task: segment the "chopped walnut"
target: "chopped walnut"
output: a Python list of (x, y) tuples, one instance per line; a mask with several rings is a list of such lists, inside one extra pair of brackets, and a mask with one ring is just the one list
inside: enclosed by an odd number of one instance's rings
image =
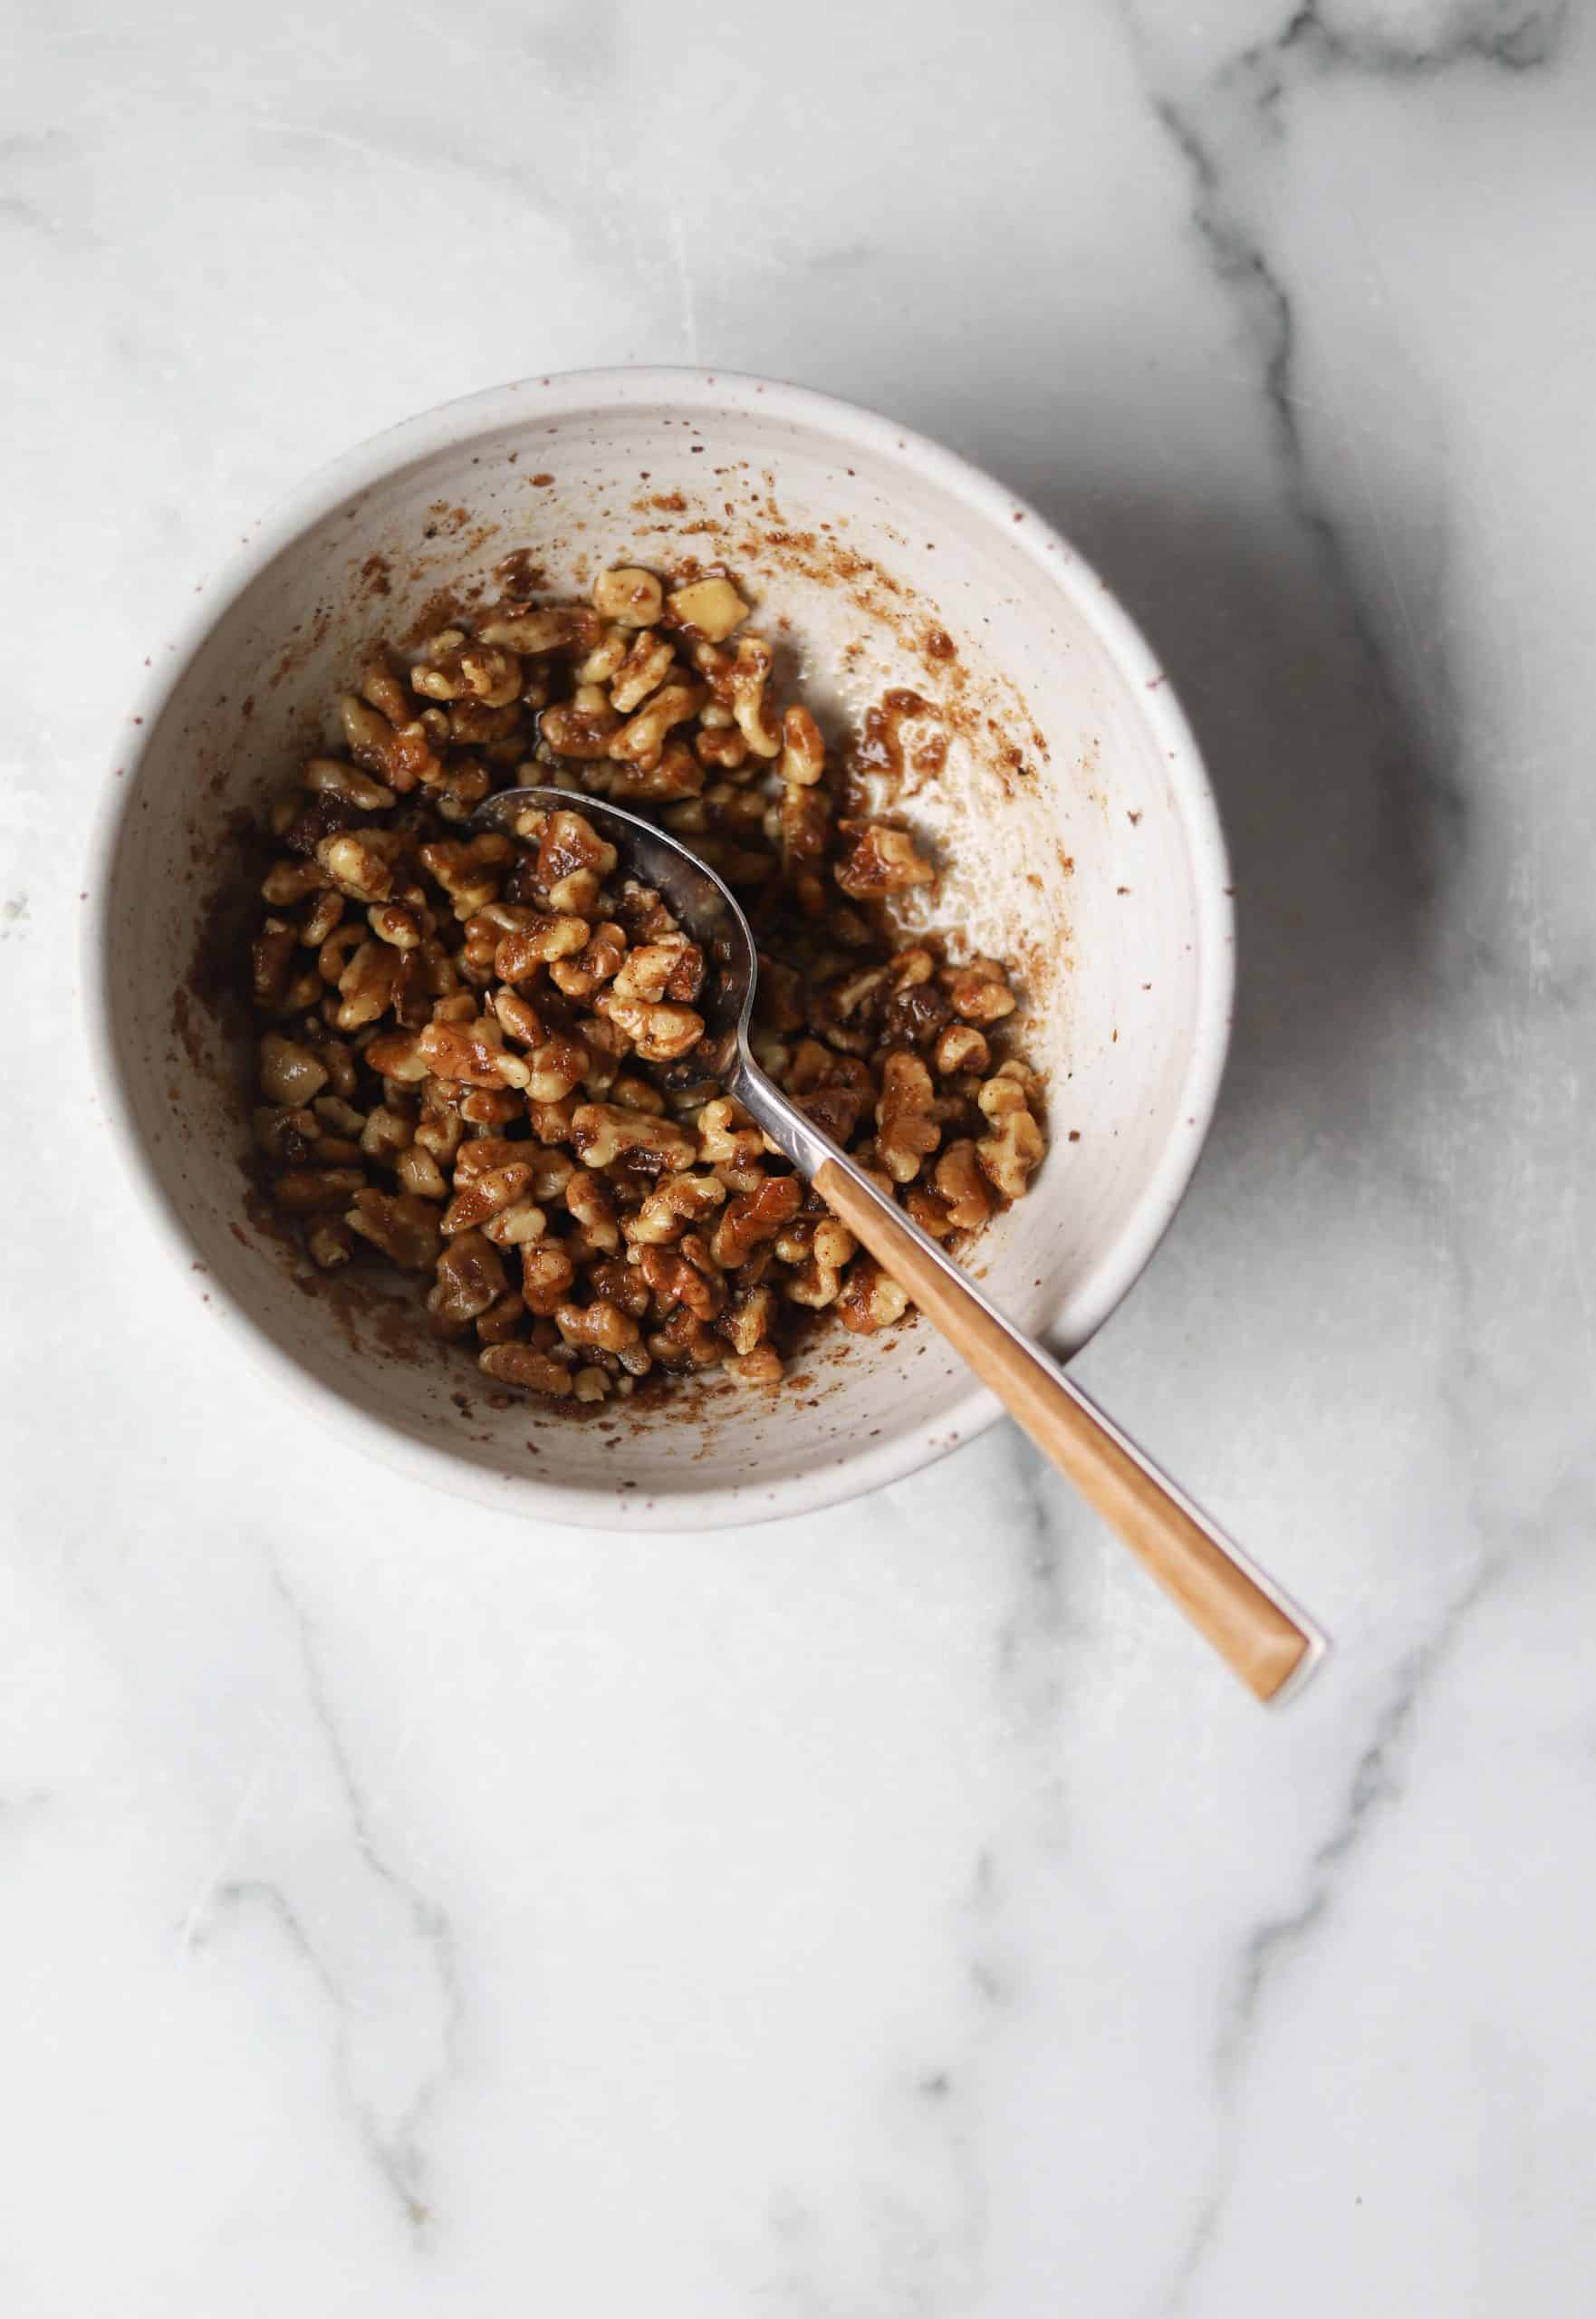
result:
[(663, 682), (674, 665), (674, 654), (667, 638), (646, 632), (639, 635), (610, 687), (611, 707), (622, 716), (631, 716)]
[(816, 785), (822, 779), (825, 768), (824, 744), (818, 726), (811, 712), (799, 704), (787, 707), (783, 721), (784, 747), (778, 771), (784, 783), (806, 787)]
[(655, 1004), (619, 996), (613, 987), (600, 994), (594, 1003), (598, 1013), (621, 1031), (645, 1062), (670, 1062), (679, 1059), (696, 1046), (705, 1029), (704, 1018), (691, 1008), (667, 1003)]
[(335, 887), (345, 896), (368, 904), (384, 901), (392, 890), (392, 870), (387, 859), (359, 834), (344, 833), (322, 838), (315, 848), (317, 862)]
[(501, 645), (469, 641), (461, 630), (447, 630), (435, 639), (425, 658), (413, 669), (410, 678), (412, 688), (430, 699), (453, 702), (466, 696), (493, 709), (515, 702), (522, 687), (521, 663), (514, 652)]
[(529, 1198), (522, 1198), (502, 1208), (483, 1224), (485, 1234), (498, 1246), (518, 1246), (544, 1238), (549, 1228), (546, 1210)]
[(836, 1308), (844, 1326), (855, 1333), (872, 1333), (902, 1319), (909, 1302), (906, 1290), (883, 1272), (873, 1257), (862, 1254), (855, 1262)]
[(658, 764), (662, 756), (667, 736), (671, 728), (693, 716), (703, 703), (702, 689), (686, 682), (663, 686), (615, 735), (608, 746), (610, 758), (626, 761), (646, 769)]
[(589, 823), (576, 812), (561, 809), (549, 815), (540, 835), (536, 861), (536, 879), (546, 893), (549, 908), (555, 915), (590, 916), (601, 892), (601, 881), (616, 866), (615, 849), (599, 837)]
[(698, 1117), (698, 1157), (710, 1165), (745, 1167), (758, 1162), (764, 1151), (764, 1137), (739, 1103), (729, 1098), (716, 1098), (705, 1104)]
[(582, 1256), (617, 1253), (622, 1244), (613, 1200), (601, 1178), (585, 1171), (568, 1185), (565, 1198), (566, 1208), (580, 1229), (566, 1244), (572, 1254), (577, 1253), (576, 1241), (580, 1237)]
[(990, 1065), (990, 1052), (987, 1039), (972, 1024), (959, 1023), (946, 1029), (937, 1042), (935, 1055), (937, 1073), (945, 1078), (965, 1071), (985, 1075)]
[(437, 1258), (435, 1284), (428, 1297), (428, 1308), (435, 1325), (445, 1331), (462, 1331), (505, 1294), (508, 1286), (502, 1259), (496, 1248), (479, 1231), (468, 1230), (453, 1238)]
[(714, 1176), (682, 1172), (664, 1179), (621, 1227), (629, 1242), (634, 1245), (659, 1245), (669, 1242), (710, 1217), (726, 1200), (726, 1188)]
[(897, 1184), (913, 1182), (924, 1160), (938, 1147), (941, 1131), (929, 1114), (934, 1093), (930, 1073), (919, 1057), (902, 1051), (889, 1054), (882, 1067), (882, 1092), (877, 1107), (878, 1150), (883, 1167)]
[(574, 915), (555, 914), (538, 919), (533, 926), (506, 933), (497, 945), (493, 957), (493, 971), (502, 982), (519, 983), (532, 978), (542, 967), (585, 954), (590, 947), (590, 929), (587, 919)]
[(565, 1398), (573, 1391), (574, 1381), (570, 1369), (529, 1344), (509, 1342), (487, 1345), (480, 1353), (478, 1364), (483, 1372), (494, 1381), (553, 1398)]
[[(521, 1202), (530, 1185), (533, 1169), (518, 1158), (494, 1168), (466, 1174), (463, 1154), (455, 1174), (456, 1191), (444, 1215), (441, 1228), (447, 1236), (486, 1225), (494, 1217)], [(466, 1147), (466, 1152), (483, 1148), (478, 1145)], [(506, 1147), (513, 1154), (521, 1147), (510, 1145)]]
[(979, 956), (963, 967), (946, 970), (941, 977), (954, 1011), (962, 1021), (985, 1027), (1012, 1014), (1016, 1003), (1008, 984), (1006, 970), (999, 962)]
[(551, 965), (551, 979), (562, 995), (576, 1001), (590, 999), (603, 984), (613, 979), (626, 957), (626, 938), (622, 929), (611, 921), (604, 921), (593, 929), (591, 937), (576, 955), (566, 952)]
[(703, 787), (704, 771), (693, 753), (678, 737), (668, 738), (657, 763), (615, 764), (611, 773), (609, 794), (615, 803), (628, 807), (639, 803), (667, 803), (692, 796)]
[(365, 1049), (364, 1060), (368, 1066), (384, 1078), (403, 1083), (424, 1081), (429, 1075), (430, 1064), (421, 1054), (418, 1033), (405, 1031), (381, 1034), (370, 1041)]
[(937, 1160), (933, 1177), (935, 1189), (947, 1204), (949, 1222), (955, 1229), (977, 1230), (991, 1214), (992, 1203), (989, 1188), (979, 1164), (976, 1142), (966, 1139), (954, 1142)]
[(774, 662), (770, 646), (761, 638), (740, 637), (729, 671), (724, 676), (724, 688), (735, 722), (752, 755), (764, 760), (778, 756), (784, 742), (780, 726), (774, 723), (765, 694)]
[(939, 1194), (918, 1185), (909, 1189), (904, 1203), (912, 1220), (932, 1238), (939, 1241), (947, 1238), (955, 1229), (950, 1215), (948, 1202)]
[(839, 823), (839, 833), (848, 841), (847, 852), (834, 871), (838, 886), (852, 900), (863, 901), (878, 901), (912, 887), (934, 881), (936, 869), (918, 852), (911, 834), (881, 824), (845, 822)]
[(456, 917), (464, 922), (496, 899), (505, 870), (514, 856), (514, 842), (501, 832), (488, 832), (469, 841), (442, 839), (420, 847), (420, 861), (451, 901)]
[(802, 1202), (803, 1188), (796, 1178), (766, 1176), (756, 1190), (738, 1194), (729, 1201), (716, 1222), (710, 1246), (716, 1262), (727, 1271), (738, 1267), (759, 1243), (772, 1237), (796, 1213)]
[(519, 1338), (523, 1324), (528, 1317), (524, 1299), (512, 1289), (500, 1296), (483, 1313), (476, 1316), (475, 1325), (479, 1343), (486, 1345), (513, 1342)]
[(835, 1303), (841, 1292), (845, 1269), (855, 1254), (858, 1244), (853, 1235), (836, 1218), (825, 1217), (816, 1221), (809, 1236), (806, 1258), (801, 1258), (785, 1291), (790, 1301), (819, 1311)]
[[(528, 1087), (532, 1074), (527, 1062), (490, 1037), (487, 1018), (466, 1021), (435, 1020), (420, 1033), (416, 1043), (416, 1053), (436, 1076), (477, 1087)], [(495, 1020), (490, 1027), (497, 1034), (499, 1027)]]
[(317, 1217), (307, 1227), (305, 1237), (307, 1251), (318, 1270), (332, 1270), (347, 1263), (352, 1254), (352, 1237), (349, 1227), (341, 1219), (329, 1217)]
[(640, 1336), (638, 1323), (619, 1306), (601, 1298), (585, 1308), (568, 1302), (560, 1304), (553, 1316), (561, 1333), (568, 1343), (622, 1356), (637, 1344)]
[(772, 1336), (779, 1312), (775, 1289), (765, 1284), (741, 1289), (720, 1320), (720, 1331), (737, 1355), (748, 1355)]
[(721, 1312), (726, 1299), (724, 1281), (711, 1254), (696, 1236), (690, 1236), (676, 1249), (645, 1246), (638, 1266), (645, 1282), (664, 1310), (681, 1304), (701, 1320), (709, 1321)]
[(430, 1202), (405, 1193), (387, 1195), (370, 1188), (359, 1190), (345, 1217), (347, 1224), (401, 1269), (425, 1271), (435, 1266), (442, 1249), (438, 1211)]
[(717, 576), (697, 581), (673, 592), (666, 601), (671, 623), (695, 636), (717, 644), (732, 634), (745, 617), (748, 610), (727, 578)]
[(292, 1106), (304, 1106), (326, 1085), (329, 1074), (324, 1063), (310, 1047), (274, 1033), (267, 1033), (260, 1043), (259, 1076), (262, 1091), (273, 1103)]
[(344, 694), (339, 701), (340, 721), (354, 763), (399, 794), (409, 794), (419, 786), (431, 786), (441, 778), (442, 767), (431, 736), (419, 719), (404, 714), (413, 704), (405, 702), (401, 688), (392, 718), (356, 694)]
[(1030, 1176), (1042, 1160), (1044, 1147), (1041, 1130), (1028, 1108), (1024, 1089), (1014, 1079), (998, 1076), (985, 1083), (976, 1102), (991, 1125), (991, 1133), (978, 1140), (976, 1148), (981, 1166), (1003, 1197), (1010, 1200), (1022, 1197)]
[(553, 704), (543, 711), (539, 728), (543, 739), (555, 754), (584, 764), (607, 759), (611, 741), (620, 729), (622, 719), (613, 704), (601, 693), (595, 702)]
[(649, 1175), (685, 1169), (697, 1155), (693, 1137), (676, 1123), (650, 1113), (630, 1111), (601, 1102), (582, 1106), (573, 1116), (571, 1140), (584, 1166), (594, 1169), (609, 1168), (624, 1160), (630, 1168)]
[[(447, 1186), (441, 1169), (433, 1154), (418, 1141), (399, 1153), (394, 1160), (395, 1178), (400, 1190), (426, 1199), (441, 1200), (447, 1197)], [(443, 1227), (447, 1234), (450, 1221), (446, 1214)]]
[(726, 1342), (684, 1305), (678, 1305), (659, 1330), (647, 1338), (649, 1354), (665, 1369), (678, 1372), (719, 1365), (726, 1357)]
[(477, 636), (485, 642), (504, 646), (526, 657), (562, 650), (591, 650), (601, 639), (603, 621), (599, 612), (588, 605), (575, 605), (542, 608), (493, 617), (477, 624)]
[(334, 1019), (340, 1031), (354, 1031), (378, 1019), (392, 1004), (401, 967), (400, 956), (390, 947), (374, 938), (361, 941), (337, 980), (340, 1002)]
[(576, 1279), (574, 1263), (563, 1246), (552, 1239), (541, 1238), (521, 1244), (522, 1294), (530, 1313), (551, 1316), (566, 1298)]
[[(286, 1215), (303, 1215), (344, 1209), (352, 1195), (361, 1189), (364, 1180), (363, 1170), (358, 1166), (336, 1165), (305, 1169), (290, 1169), (276, 1178), (273, 1197), (278, 1208)], [(324, 1146), (317, 1157), (325, 1157)]]
[(664, 593), (657, 576), (638, 567), (620, 567), (601, 574), (593, 590), (594, 608), (599, 616), (625, 629), (646, 630), (660, 620), (664, 610)]
[(633, 948), (614, 977), (613, 987), (616, 996), (656, 1003), (668, 999), (688, 1006), (697, 997), (704, 983), (705, 963), (702, 950), (678, 931)]

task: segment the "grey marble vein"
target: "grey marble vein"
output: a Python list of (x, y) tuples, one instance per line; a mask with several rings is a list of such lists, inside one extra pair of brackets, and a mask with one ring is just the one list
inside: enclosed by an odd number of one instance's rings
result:
[(1258, 101), (1277, 103), (1289, 70), (1303, 64), (1316, 72), (1342, 71), (1398, 80), (1424, 78), (1470, 63), (1517, 74), (1542, 70), (1555, 62), (1569, 30), (1570, 0), (1438, 0), (1428, 36), (1411, 27), (1404, 13), (1382, 5), (1382, 0), (1303, 0), (1279, 34), (1243, 50), (1233, 69), (1238, 78), (1252, 78)]
[(1160, 2308), (1173, 2316), (1184, 2308), (1224, 2219), (1235, 2175), (1234, 2121), (1243, 2097), (1246, 2064), (1277, 1987), (1332, 1916), (1350, 1866), (1363, 1850), (1381, 1816), (1403, 1800), (1400, 1758), (1421, 1698), (1492, 1582), (1484, 1571), (1460, 1592), (1423, 1642), (1399, 1664), (1365, 1742), (1353, 1763), (1341, 1812), (1311, 1856), (1302, 1895), (1293, 1907), (1255, 1926), (1243, 1943), (1220, 2005), (1213, 2054), (1214, 2083), (1225, 2126), (1216, 2176), (1202, 2199)]
[(1033, 1730), (1050, 1730), (1054, 1727), (1062, 1680), (1058, 1654), (1060, 1642), (1072, 1631), (1064, 1564), (1069, 1548), (1070, 1516), (1057, 1505), (1061, 1493), (1055, 1476), (1028, 1442), (1016, 1439), (1004, 1445), (1012, 1496), (1005, 1525), (1005, 1546), (1014, 1575), (1014, 1598), (997, 1631), (995, 1672), (1000, 1689), (1022, 1719)]
[[(361, 1990), (348, 1964), (336, 1968), (282, 1881), (258, 1874), (219, 1878), (208, 1898), (192, 1911), (195, 1941), (206, 1940), (209, 1923), (221, 1912), (262, 1909), (286, 1938), (332, 2008), (336, 2073), (341, 2105), (409, 2226), (419, 2233), (432, 2219), (424, 2137), (428, 2121), (456, 2062), (463, 2001), (454, 1939), (447, 1915), (388, 1860), (373, 1832), (370, 1810), (330, 1699), (312, 1621), (287, 1581), (276, 1554), (268, 1554), (271, 1582), (291, 1631), (310, 1709), (347, 1816), (349, 1839), (367, 1876), (389, 1898), (404, 1939), (416, 1943), (435, 1985), (438, 2016), (436, 2053), (410, 2064), (408, 2087), (384, 2100), (362, 2064), (352, 2031), (361, 2010)], [(242, 1804), (228, 1836), (230, 1846), (245, 1814)], [(388, 1937), (378, 1925), (371, 1937)]]
[(1280, 81), (1267, 82), (1259, 71), (1265, 57), (1278, 57), (1279, 43), (1245, 51), (1246, 72), (1226, 66), (1206, 85), (1178, 93), (1165, 84), (1155, 51), (1134, 14), (1130, 19), (1157, 116), (1190, 176), (1193, 188), (1192, 225), (1253, 345), (1284, 492), (1361, 656), (1379, 700), (1372, 725), (1383, 736), (1376, 754), (1395, 871), (1411, 894), (1423, 894), (1434, 886), (1437, 852), (1451, 852), (1461, 841), (1467, 813), (1466, 793), (1457, 774), (1459, 725), (1453, 688), (1437, 642), (1430, 645), (1418, 730), (1411, 703), (1404, 700), (1389, 641), (1369, 603), (1347, 544), (1341, 517), (1316, 478), (1303, 425), (1299, 322), (1293, 294), (1234, 178), (1251, 129), (1262, 109), (1279, 100)]

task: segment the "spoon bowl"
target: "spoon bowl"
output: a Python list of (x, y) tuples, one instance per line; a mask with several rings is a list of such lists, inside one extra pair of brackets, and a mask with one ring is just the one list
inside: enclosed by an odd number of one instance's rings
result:
[(699, 1003), (706, 1029), (690, 1059), (707, 1081), (724, 1079), (736, 1066), (751, 1023), (757, 974), (757, 946), (744, 911), (717, 873), (669, 834), (639, 815), (604, 801), (552, 786), (525, 785), (495, 794), (471, 817), (473, 828), (516, 836), (520, 817), (530, 812), (577, 811), (616, 848), (629, 872), (659, 893), (678, 920), (703, 951), (710, 971)]

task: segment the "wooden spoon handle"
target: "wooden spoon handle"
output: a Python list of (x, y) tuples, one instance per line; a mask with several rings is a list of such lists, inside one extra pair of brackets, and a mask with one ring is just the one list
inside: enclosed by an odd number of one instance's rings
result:
[(1322, 1647), (1312, 1627), (1297, 1617), (1045, 1354), (1008, 1325), (938, 1250), (925, 1243), (895, 1207), (832, 1158), (813, 1176), (828, 1204), (1002, 1401), (1030, 1438), (1100, 1512), (1223, 1658), (1260, 1699), (1268, 1700)]

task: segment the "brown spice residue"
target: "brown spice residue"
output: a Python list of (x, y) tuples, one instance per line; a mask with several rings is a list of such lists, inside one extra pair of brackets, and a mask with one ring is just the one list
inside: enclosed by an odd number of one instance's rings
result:
[(325, 640), (332, 627), (333, 614), (330, 605), (318, 605), (313, 615), (308, 633), (299, 630), (293, 631), (293, 639), (282, 654), (267, 680), (274, 691), (306, 662)]
[(358, 1256), (349, 1266), (335, 1272), (296, 1275), (295, 1284), (306, 1294), (323, 1302), (351, 1352), (360, 1358), (379, 1356), (410, 1369), (441, 1367), (443, 1348), (429, 1326), (423, 1304), (388, 1293), (379, 1285), (374, 1267), (369, 1271)]
[(413, 619), (397, 640), (401, 650), (414, 650), (453, 623), (477, 602), (486, 592), (486, 582), (480, 582), (465, 588), (458, 587), (436, 591), (425, 599)]
[(203, 1044), (194, 1022), (192, 1006), (188, 992), (180, 986), (173, 994), (170, 1019), (172, 1033), (194, 1068), (200, 1071), (205, 1065)]
[(258, 913), (258, 886), (272, 853), (252, 814), (240, 810), (225, 817), (220, 832), (207, 843), (196, 836), (189, 846), (191, 869), (207, 875), (213, 885), (208, 900), (199, 910), (194, 947), (183, 984), (173, 996), (172, 1033), (195, 1068), (205, 1070), (203, 1038), (191, 1012), (197, 1004), (227, 1037), (247, 1037), (251, 1017), (238, 988), (237, 958), (245, 953)]
[(391, 569), (387, 556), (375, 552), (366, 559), (361, 567), (361, 576), (368, 594), (385, 599), (391, 594)]
[(536, 558), (528, 547), (514, 551), (500, 561), (495, 568), (493, 576), (508, 597), (517, 601), (529, 600), (548, 587), (547, 567)]
[[(895, 688), (885, 693), (881, 700), (866, 710), (861, 733), (852, 749), (852, 771), (859, 776), (880, 775), (897, 790), (903, 786), (906, 770), (905, 746), (901, 728), (905, 722), (936, 717), (937, 713), (925, 698), (907, 688)], [(946, 755), (946, 740), (941, 746)]]
[(297, 1238), (286, 1218), (281, 1217), (255, 1183), (249, 1182), (245, 1191), (244, 1206), (247, 1218), (259, 1238), (276, 1244), (297, 1266), (302, 1256)]

